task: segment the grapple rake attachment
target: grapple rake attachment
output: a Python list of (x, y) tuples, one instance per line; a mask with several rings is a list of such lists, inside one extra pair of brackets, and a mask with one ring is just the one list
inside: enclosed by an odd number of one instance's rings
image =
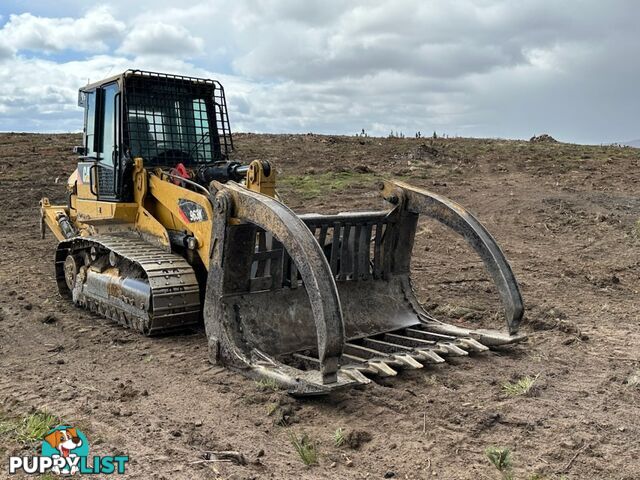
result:
[[(277, 200), (243, 188), (231, 182), (224, 184), (213, 182), (211, 189), (216, 214), (212, 234), (211, 260), (204, 309), (205, 323), (212, 360), (256, 378), (270, 378), (296, 395), (319, 395), (347, 386), (368, 383), (371, 377), (396, 375), (399, 369), (417, 369), (426, 364), (443, 363), (447, 357), (485, 351), (488, 347), (518, 342), (526, 338), (517, 332), (524, 310), (518, 286), (508, 262), (492, 237), (478, 221), (460, 205), (439, 195), (399, 182), (388, 181), (381, 184), (381, 193), (391, 207), (387, 210), (330, 215), (308, 214), (298, 216)], [(506, 332), (465, 329), (438, 321), (423, 310), (413, 294), (410, 277), (410, 260), (419, 215), (438, 220), (465, 238), (482, 259), (497, 288), (503, 303), (507, 327)]]

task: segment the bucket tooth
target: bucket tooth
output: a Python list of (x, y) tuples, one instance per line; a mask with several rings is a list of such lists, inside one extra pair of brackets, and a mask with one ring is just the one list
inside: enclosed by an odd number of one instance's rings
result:
[(423, 368), (423, 365), (415, 359), (415, 358), (408, 354), (394, 354), (393, 356), (394, 360), (398, 361), (406, 368), (412, 369), (416, 369)]
[(434, 351), (433, 350), (424, 348), (425, 349), (417, 349), (421, 359), (430, 363), (436, 364), (445, 362), (445, 359), (443, 358)]
[(343, 368), (341, 372), (356, 382), (360, 384), (368, 384), (372, 381), (364, 375), (358, 368)]
[(432, 352), (433, 351), (439, 355), (447, 356), (451, 354), (449, 349), (441, 342), (439, 342), (432, 348)]
[(387, 376), (382, 372), (378, 369), (368, 364), (368, 359), (346, 353), (342, 355), (342, 359), (349, 361), (349, 363), (343, 362), (344, 369), (351, 370), (357, 370), (358, 372), (370, 374), (372, 375)]
[(462, 347), (474, 352), (483, 352), (489, 350), (489, 348), (476, 340), (472, 338), (461, 338), (457, 340)]
[(391, 368), (385, 361), (379, 360), (368, 360), (367, 365), (375, 369), (377, 374), (383, 377), (393, 376), (397, 376), (397, 371)]
[(468, 352), (459, 347), (453, 343), (451, 342), (440, 342), (438, 343), (447, 349), (449, 355), (456, 356), (467, 356)]

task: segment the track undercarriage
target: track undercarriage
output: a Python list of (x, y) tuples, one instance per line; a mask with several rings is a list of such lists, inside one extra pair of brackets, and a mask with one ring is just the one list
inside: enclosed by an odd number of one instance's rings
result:
[(78, 237), (59, 243), (56, 255), (56, 276), (60, 292), (71, 297), (74, 303), (106, 317), (126, 327), (151, 335), (183, 330), (198, 325), (201, 311), (200, 289), (193, 269), (186, 260), (177, 254), (169, 253), (142, 240), (137, 235), (129, 233), (118, 235), (103, 235), (95, 237)]

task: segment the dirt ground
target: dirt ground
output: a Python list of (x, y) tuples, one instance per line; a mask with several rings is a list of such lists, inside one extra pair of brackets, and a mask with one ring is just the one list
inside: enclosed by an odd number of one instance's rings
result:
[[(510, 448), (515, 479), (640, 479), (640, 387), (637, 375), (640, 370), (640, 149), (494, 140), (448, 139), (388, 139), (306, 135), (236, 135), (237, 160), (267, 159), (276, 165), (283, 198), (297, 211), (332, 212), (382, 206), (373, 183), (382, 176), (399, 177), (459, 201), (476, 214), (502, 246), (520, 283), (527, 310), (523, 330), (530, 338), (523, 344), (401, 374), (396, 377), (322, 399), (292, 400), (285, 393), (265, 391), (253, 381), (208, 364), (204, 332), (145, 339), (76, 308), (58, 296), (53, 273), (54, 237), (39, 238), (38, 200), (44, 195), (63, 203), (66, 178), (75, 169), (71, 147), (80, 141), (77, 135), (0, 134), (0, 421), (17, 421), (36, 409), (49, 411), (83, 430), (91, 442), (91, 455), (130, 455), (126, 477), (146, 479), (388, 478), (503, 479), (484, 453), (490, 446)], [(428, 222), (420, 227), (413, 266), (414, 282), (421, 299), (429, 310), (450, 321), (502, 327), (498, 299), (477, 258), (454, 235)], [(0, 476), (7, 475), (7, 456), (37, 451), (37, 443), (21, 443), (7, 432), (0, 435)], [(307, 468), (293, 448), (290, 435), (307, 435), (317, 446), (318, 464)], [(199, 462), (203, 451), (237, 450), (247, 458), (247, 465), (224, 462)], [(503, 387), (526, 376), (538, 378), (528, 395), (508, 396)], [(334, 432), (341, 427), (350, 441), (338, 448), (334, 443)]]

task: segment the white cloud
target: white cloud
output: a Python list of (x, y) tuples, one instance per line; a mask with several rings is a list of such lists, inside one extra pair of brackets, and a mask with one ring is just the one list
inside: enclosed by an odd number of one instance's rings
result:
[(107, 7), (100, 7), (89, 10), (82, 18), (51, 18), (35, 16), (30, 13), (25, 13), (17, 15), (12, 14), (7, 22), (0, 30), (0, 46), (15, 51), (24, 50), (49, 53), (68, 50), (92, 52), (96, 53), (106, 51), (110, 41), (118, 38), (125, 29), (125, 23), (114, 18)]
[[(229, 99), (232, 127), (243, 131), (352, 133), (365, 127), (370, 133), (385, 135), (391, 130), (401, 130), (410, 135), (417, 130), (481, 136), (527, 137), (545, 130), (560, 139), (599, 142), (638, 137), (636, 114), (640, 109), (636, 80), (640, 75), (640, 37), (636, 34), (640, 3), (616, 0), (610, 2), (582, 1), (523, 0), (515, 4), (507, 0), (366, 0), (356, 1), (334, 0), (196, 0), (179, 5), (169, 0), (105, 0), (105, 6), (82, 13), (85, 1), (67, 0), (60, 5), (63, 19), (38, 16), (38, 12), (11, 16), (0, 32), (0, 129), (57, 129), (80, 125), (81, 117), (75, 106), (75, 91), (90, 77), (92, 81), (128, 68), (141, 68), (222, 79)], [(24, 0), (25, 8), (38, 6), (36, 0)], [(40, 88), (33, 88), (33, 78), (39, 78)]]
[(144, 55), (156, 55), (183, 56), (189, 58), (195, 57), (202, 53), (204, 46), (204, 42), (202, 38), (191, 35), (185, 27), (161, 22), (153, 22), (153, 23), (138, 25), (135, 29), (131, 30), (124, 40), (118, 51), (125, 54)]

